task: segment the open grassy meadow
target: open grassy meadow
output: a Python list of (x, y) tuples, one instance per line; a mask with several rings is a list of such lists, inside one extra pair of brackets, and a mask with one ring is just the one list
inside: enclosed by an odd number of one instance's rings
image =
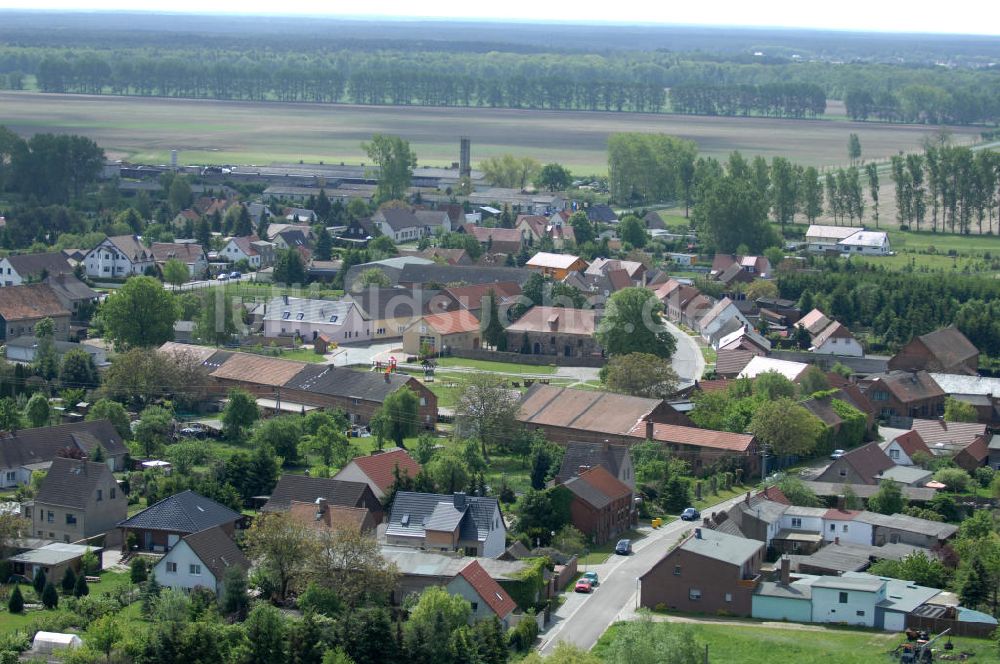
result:
[[(276, 162), (360, 163), (366, 159), (359, 145), (374, 133), (399, 134), (410, 141), (423, 165), (448, 165), (458, 159), (458, 137), (471, 136), (473, 161), (507, 152), (534, 156), (543, 162), (558, 161), (578, 174), (606, 172), (606, 144), (609, 133), (630, 131), (668, 133), (695, 141), (704, 155), (724, 157), (736, 149), (747, 155), (786, 156), (797, 162), (818, 166), (845, 165), (848, 134), (859, 133), (866, 159), (884, 159), (900, 150), (915, 150), (932, 129), (922, 126), (855, 123), (837, 119), (793, 120), (620, 113), (465, 108), (377, 107), (296, 103), (259, 103), (153, 98), (46, 94), (33, 92), (0, 92), (0, 123), (24, 135), (49, 131), (79, 133), (93, 138), (113, 157), (149, 163), (168, 163), (171, 148), (179, 150), (182, 164), (265, 164)], [(977, 128), (953, 128), (954, 140), (966, 142), (978, 134)]]
[[(873, 664), (898, 662), (898, 656), (894, 657), (888, 654), (904, 640), (902, 636), (876, 631), (849, 630), (835, 628), (818, 630), (811, 626), (790, 625), (786, 629), (769, 624), (759, 627), (745, 624), (727, 624), (715, 622), (683, 625), (692, 631), (697, 641), (709, 646), (708, 661), (713, 663), (772, 664), (776, 659), (776, 653), (780, 653), (780, 659), (789, 662), (823, 662), (827, 664)], [(970, 652), (975, 654), (968, 660), (981, 664), (1000, 663), (995, 642), (979, 639), (955, 638), (955, 652)], [(595, 654), (602, 655), (616, 632), (616, 625), (612, 625), (594, 648)]]

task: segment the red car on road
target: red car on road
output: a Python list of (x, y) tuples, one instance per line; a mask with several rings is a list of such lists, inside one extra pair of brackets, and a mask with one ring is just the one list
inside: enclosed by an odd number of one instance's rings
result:
[(593, 585), (590, 579), (582, 578), (578, 580), (575, 586), (575, 592), (590, 593), (593, 591)]

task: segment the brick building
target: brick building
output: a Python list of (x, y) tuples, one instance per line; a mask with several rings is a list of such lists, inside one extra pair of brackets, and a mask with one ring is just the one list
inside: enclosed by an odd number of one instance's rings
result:
[(873, 375), (862, 384), (866, 386), (865, 394), (879, 411), (880, 418), (894, 417), (933, 418), (943, 415), (946, 394), (929, 375), (926, 371), (892, 371), (882, 374)]
[(632, 489), (614, 476), (600, 465), (586, 470), (568, 480), (564, 485), (573, 495), (570, 510), (572, 524), (596, 544), (603, 543), (630, 529), (636, 517)]
[(669, 552), (649, 571), (640, 578), (640, 603), (642, 607), (653, 609), (658, 607), (693, 613), (712, 614), (723, 612), (730, 615), (751, 616), (753, 593), (759, 581), (765, 546), (763, 542), (727, 534), (705, 528), (696, 528), (679, 546)]
[(971, 375), (978, 375), (979, 350), (955, 327), (947, 327), (912, 339), (889, 361), (889, 370), (923, 370), (935, 372)]
[(542, 306), (534, 306), (514, 323), (507, 327), (508, 349), (534, 355), (555, 355), (567, 357), (584, 357), (599, 356), (602, 352), (594, 337), (597, 321), (597, 312), (592, 309), (582, 309)]

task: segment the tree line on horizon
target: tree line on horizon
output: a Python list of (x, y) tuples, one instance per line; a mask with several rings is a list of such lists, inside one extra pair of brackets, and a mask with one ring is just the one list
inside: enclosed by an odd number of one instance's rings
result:
[(782, 58), (745, 59), (665, 51), (560, 52), (460, 51), (421, 42), (420, 47), (395, 49), (295, 48), (285, 51), (267, 49), (183, 48), (167, 44), (152, 47), (124, 46), (113, 51), (94, 48), (9, 45), (0, 49), (0, 88), (25, 90), (32, 75), (41, 91), (99, 94), (262, 101), (509, 108), (767, 116), (799, 118), (821, 116), (829, 99), (844, 100), (848, 117), (855, 120), (942, 124), (996, 123), (1000, 118), (1000, 73), (990, 68), (939, 68), (867, 62), (792, 62)]

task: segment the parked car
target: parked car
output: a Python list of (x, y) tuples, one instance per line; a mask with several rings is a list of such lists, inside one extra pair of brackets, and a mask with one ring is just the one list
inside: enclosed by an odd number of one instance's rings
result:
[(593, 590), (593, 586), (589, 580), (585, 578), (580, 578), (577, 582), (575, 586), (575, 592), (587, 593), (591, 593)]
[(199, 427), (194, 427), (188, 426), (188, 427), (181, 428), (179, 432), (181, 436), (188, 437), (200, 438), (204, 435), (204, 431)]
[(615, 553), (618, 555), (630, 555), (632, 552), (632, 544), (630, 539), (622, 539), (617, 542), (615, 549)]
[(242, 275), (241, 276), (241, 272), (237, 271), (234, 271), (229, 274), (229, 278), (234, 279), (240, 279)]
[(695, 507), (689, 507), (684, 509), (682, 513), (680, 518), (685, 521), (694, 521), (700, 519), (700, 513)]
[(229, 276), (228, 274), (224, 273), (220, 274), (216, 277), (216, 280), (220, 281), (224, 281), (228, 280)]
[(598, 573), (593, 571), (588, 571), (583, 574), (581, 578), (590, 581), (591, 585), (595, 587), (599, 585)]
[(845, 450), (841, 449), (836, 449), (830, 454), (830, 459), (835, 460), (840, 458), (845, 455)]

